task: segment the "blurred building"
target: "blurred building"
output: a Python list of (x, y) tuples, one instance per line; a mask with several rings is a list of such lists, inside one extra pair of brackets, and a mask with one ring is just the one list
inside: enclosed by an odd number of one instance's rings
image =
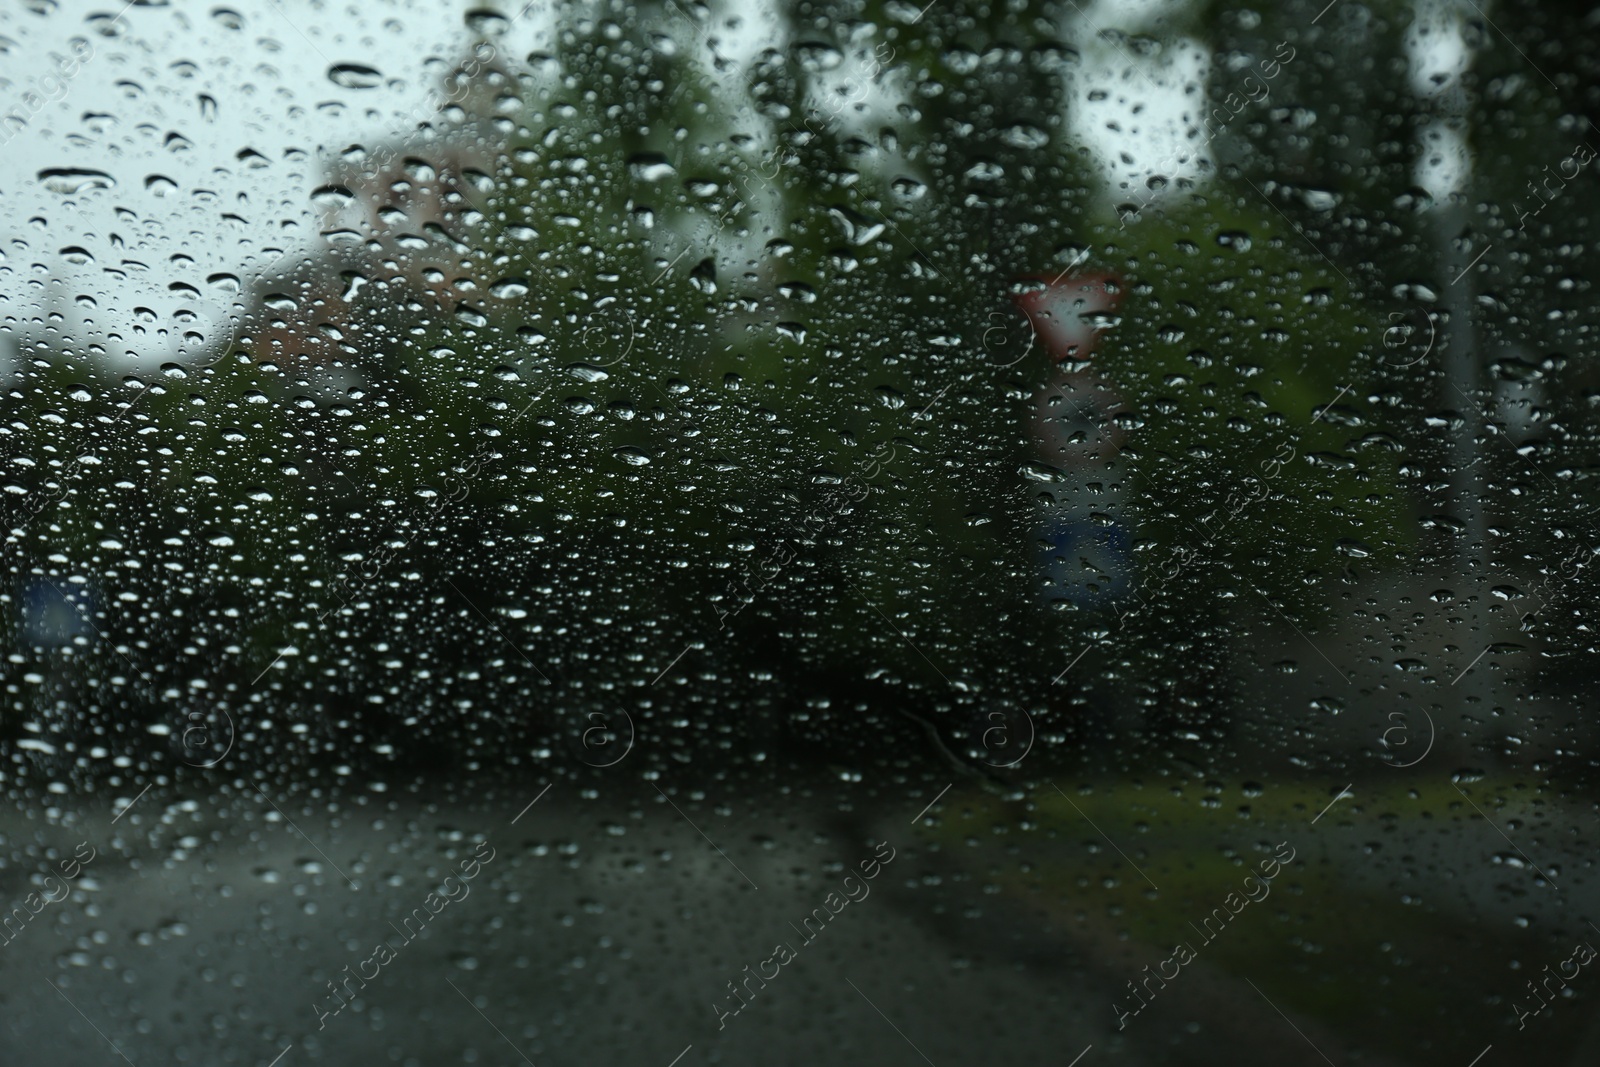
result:
[(375, 348), (370, 338), (358, 346), (357, 295), (368, 285), (392, 291), (392, 302), (376, 301), (375, 306), (420, 302), (430, 311), (472, 317), (471, 297), (480, 281), (465, 265), (484, 257), (485, 250), (471, 245), (467, 219), (489, 210), (486, 199), (496, 187), (504, 137), (490, 135), (497, 98), (515, 87), (515, 79), (496, 63), (467, 58), (446, 77), (439, 92), (431, 94), (416, 131), (391, 142), (349, 146), (311, 197), (321, 210), (320, 242), (286, 271), (257, 278), (244, 300), (246, 322), (224, 343), (231, 346), (247, 337), (257, 360), (349, 381), (363, 379), (357, 357)]

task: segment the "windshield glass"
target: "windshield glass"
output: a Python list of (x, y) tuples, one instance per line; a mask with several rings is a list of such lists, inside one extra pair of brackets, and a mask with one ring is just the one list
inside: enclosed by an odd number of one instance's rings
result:
[(1587, 849), (1600, 796), (1584, 678), (1595, 678), (1596, 433), (1596, 16), (1580, 5), (1442, 0), (1315, 0), (1254, 8), (1204, 0), (383, 3), (26, 0), (0, 11), (1, 684), (0, 929), (6, 1062), (300, 1064), (1098, 1063), (1579, 1064), (1600, 1048)]

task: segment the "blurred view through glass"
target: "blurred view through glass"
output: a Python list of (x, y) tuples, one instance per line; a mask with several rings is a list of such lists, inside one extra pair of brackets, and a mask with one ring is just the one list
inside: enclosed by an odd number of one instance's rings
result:
[(1580, 3), (1313, 0), (1254, 8), (1196, 1), (457, 3), (16, 1), (0, 11), (0, 507), (5, 535), (0, 601), (0, 1059), (61, 1064), (937, 1064), (1591, 1064), (1600, 1055), (1595, 714), (1600, 373), (1597, 188), (1600, 10)]

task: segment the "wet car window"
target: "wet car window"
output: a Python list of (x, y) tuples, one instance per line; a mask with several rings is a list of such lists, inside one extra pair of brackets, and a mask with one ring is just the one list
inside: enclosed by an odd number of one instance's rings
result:
[(26, 0), (0, 11), (0, 434), (2, 1058), (76, 1064), (930, 1063), (1581, 1064), (1595, 1055), (1594, 744), (1596, 493), (1596, 15), (1584, 5), (1420, 0), (767, 3), (63, 2)]

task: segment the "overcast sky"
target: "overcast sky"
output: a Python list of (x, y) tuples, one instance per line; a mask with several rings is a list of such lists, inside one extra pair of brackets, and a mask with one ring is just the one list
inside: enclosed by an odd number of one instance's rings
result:
[[(183, 308), (215, 321), (230, 314), (234, 293), (222, 273), (248, 278), (284, 250), (314, 248), (319, 215), (308, 200), (330, 154), (357, 140), (372, 143), (414, 128), (437, 77), (428, 65), (457, 60), (473, 39), (457, 5), (431, 0), (391, 3), (271, 3), (252, 0), (128, 7), (106, 37), (119, 8), (34, 1), (0, 7), (0, 114), (27, 117), (27, 126), (12, 134), (16, 119), (5, 121), (0, 166), (5, 231), (0, 237), (0, 322), (37, 314), (44, 302), (41, 282), (50, 284), (77, 340), (104, 343), (110, 353), (169, 359), (173, 347), (159, 334)], [(342, 87), (329, 75), (332, 66), (351, 63), (378, 69), (382, 84), (376, 88)], [(512, 33), (525, 53), (540, 28), (537, 9)], [(64, 89), (51, 77), (66, 64)], [(200, 294), (169, 289), (175, 283), (190, 286)], [(92, 48), (73, 74), (71, 61)]]

